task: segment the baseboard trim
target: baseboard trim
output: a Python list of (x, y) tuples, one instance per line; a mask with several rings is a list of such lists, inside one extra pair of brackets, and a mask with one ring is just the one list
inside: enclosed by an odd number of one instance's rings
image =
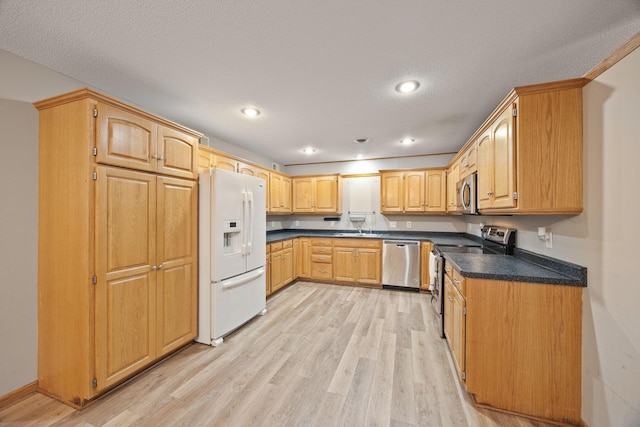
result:
[(30, 394), (37, 391), (38, 381), (33, 382), (28, 384), (15, 390), (8, 393), (0, 397), (0, 409), (1, 409)]

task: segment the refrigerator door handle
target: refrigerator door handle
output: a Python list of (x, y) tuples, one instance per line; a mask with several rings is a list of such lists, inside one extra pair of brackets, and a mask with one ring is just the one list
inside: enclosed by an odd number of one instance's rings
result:
[(265, 273), (265, 268), (259, 268), (250, 274), (246, 274), (232, 279), (226, 280), (222, 282), (222, 289), (226, 289), (247, 283), (259, 277)]
[(253, 194), (250, 190), (248, 193), (247, 191), (248, 201), (249, 213), (247, 218), (249, 223), (248, 225), (249, 229), (249, 234), (247, 240), (247, 253), (250, 254), (252, 253), (252, 244), (254, 236), (254, 205)]
[(242, 238), (241, 251), (242, 255), (247, 255), (247, 236), (246, 229), (247, 223), (246, 219), (247, 209), (247, 192), (243, 190), (242, 195), (242, 219), (243, 223), (242, 228), (241, 234), (242, 232)]

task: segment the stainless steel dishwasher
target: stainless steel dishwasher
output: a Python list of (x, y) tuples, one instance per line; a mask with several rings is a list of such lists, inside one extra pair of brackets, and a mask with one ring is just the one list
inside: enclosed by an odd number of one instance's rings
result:
[(390, 288), (419, 291), (420, 285), (420, 245), (418, 241), (383, 240), (382, 261), (382, 280), (383, 288)]

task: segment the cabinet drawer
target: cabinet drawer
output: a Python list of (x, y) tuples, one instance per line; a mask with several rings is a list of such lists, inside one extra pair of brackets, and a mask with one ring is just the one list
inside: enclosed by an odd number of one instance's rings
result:
[(332, 279), (332, 264), (312, 262), (311, 271), (312, 278), (323, 279)]
[(342, 238), (334, 240), (334, 247), (360, 248), (381, 248), (381, 240), (377, 239), (373, 239), (363, 238), (359, 239), (345, 238)]
[(333, 250), (332, 247), (328, 246), (312, 246), (312, 253), (315, 254), (332, 254)]
[(332, 255), (318, 254), (312, 254), (311, 260), (315, 263), (332, 263)]
[(277, 251), (282, 250), (283, 246), (283, 242), (278, 242), (276, 243), (271, 243), (270, 246), (270, 250), (273, 252)]
[(455, 287), (459, 290), (462, 295), (463, 296), (467, 295), (466, 294), (465, 278), (456, 270), (454, 269), (453, 268), (452, 281)]
[(291, 248), (293, 244), (293, 240), (286, 240), (282, 242), (282, 247), (285, 248)]
[(311, 241), (312, 245), (315, 246), (332, 246), (332, 240), (327, 238), (312, 238)]

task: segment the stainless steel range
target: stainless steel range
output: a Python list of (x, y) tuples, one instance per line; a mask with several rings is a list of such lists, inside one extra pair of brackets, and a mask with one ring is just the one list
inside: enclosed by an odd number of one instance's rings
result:
[(444, 301), (443, 297), (444, 283), (444, 266), (445, 260), (443, 254), (447, 252), (465, 253), (495, 255), (513, 255), (515, 247), (515, 242), (516, 230), (504, 227), (494, 226), (486, 226), (481, 229), (482, 242), (478, 246), (448, 245), (437, 245), (433, 248), (431, 261), (435, 263), (435, 270), (436, 280), (432, 292), (431, 303), (437, 316), (438, 333), (444, 339)]

